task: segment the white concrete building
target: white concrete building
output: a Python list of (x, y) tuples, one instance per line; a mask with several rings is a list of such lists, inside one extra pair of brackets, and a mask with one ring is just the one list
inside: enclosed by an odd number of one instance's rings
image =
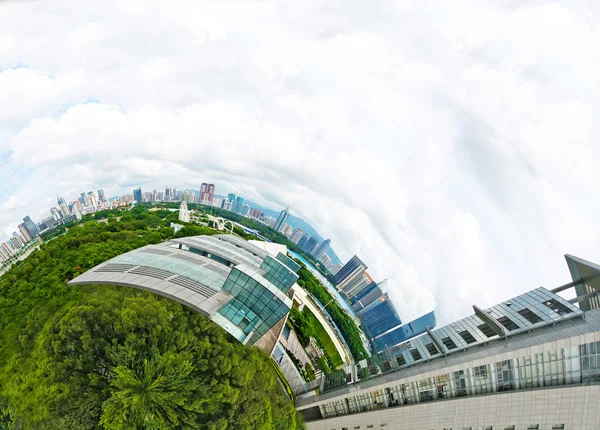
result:
[[(541, 287), (485, 310), (473, 306), (475, 314), (405, 342), (356, 367), (356, 378), (333, 374), (322, 378), (319, 395), (302, 395), (297, 402), (297, 408), (304, 417), (308, 430), (355, 430), (359, 429), (412, 430), (524, 430), (541, 429), (600, 430), (600, 312), (598, 298), (600, 291), (600, 266), (568, 255), (566, 259), (574, 281), (552, 290)], [(578, 295), (569, 301), (557, 294), (573, 287)]]

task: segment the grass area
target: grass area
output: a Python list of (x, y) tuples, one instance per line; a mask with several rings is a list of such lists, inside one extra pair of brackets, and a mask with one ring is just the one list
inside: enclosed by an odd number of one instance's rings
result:
[(323, 326), (312, 312), (305, 307), (305, 310), (302, 312), (307, 312), (313, 320), (313, 325), (315, 337), (319, 345), (323, 350), (328, 359), (330, 366), (334, 368), (342, 364), (343, 364), (343, 360), (329, 335)]
[(278, 377), (280, 381), (283, 385), (287, 394), (292, 402), (292, 403), (295, 407), (296, 401), (296, 399), (292, 389), (289, 383), (286, 378), (282, 372), (281, 368), (279, 367), (273, 358), (274, 357), (271, 357), (270, 362)]

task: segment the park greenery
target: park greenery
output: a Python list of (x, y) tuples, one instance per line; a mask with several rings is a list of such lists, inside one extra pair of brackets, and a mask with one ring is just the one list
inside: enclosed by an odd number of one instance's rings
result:
[(296, 307), (292, 308), (289, 315), (289, 319), (296, 333), (301, 344), (305, 347), (309, 346), (310, 338), (314, 338), (317, 344), (323, 351), (326, 360), (317, 360), (317, 365), (325, 374), (329, 374), (332, 368), (335, 368), (344, 363), (333, 342), (321, 324), (312, 312), (305, 306), (301, 312)]
[(86, 216), (79, 225), (64, 226), (47, 236), (41, 248), (0, 277), (0, 429), (193, 429), (293, 429), (302, 427), (293, 405), (283, 391), (269, 357), (261, 351), (239, 344), (215, 324), (196, 312), (168, 299), (130, 288), (103, 286), (68, 286), (67, 282), (87, 270), (115, 256), (148, 244), (155, 244), (174, 237), (215, 233), (210, 227), (187, 224), (175, 235), (169, 223), (177, 220), (177, 213), (162, 209), (150, 211), (148, 205), (138, 205), (129, 211), (109, 210)]

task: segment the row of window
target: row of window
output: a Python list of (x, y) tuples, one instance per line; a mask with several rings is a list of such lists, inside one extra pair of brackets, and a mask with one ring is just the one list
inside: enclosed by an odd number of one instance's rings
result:
[(600, 382), (600, 342), (593, 343), (535, 354), (478, 366), (439, 375), (401, 383), (369, 392), (350, 396), (329, 402), (319, 406), (323, 418), (327, 418), (392, 407), (443, 399), (522, 389), (594, 382)]
[[(566, 425), (562, 424), (556, 424), (551, 427), (554, 430), (564, 430)], [(536, 430), (540, 429), (539, 424), (531, 424), (526, 427), (527, 430)], [(515, 425), (509, 425), (502, 427), (505, 430), (516, 430)], [(494, 430), (494, 426), (485, 426), (480, 429), (485, 430)], [(463, 427), (459, 430), (476, 430), (472, 427)], [(360, 425), (352, 426), (353, 430), (357, 430), (362, 429)], [(374, 428), (374, 424), (365, 425), (367, 429)], [(383, 423), (378, 427), (387, 427), (387, 423)], [(342, 427), (342, 430), (349, 430), (349, 427)], [(445, 428), (442, 430), (454, 430), (451, 428)], [(338, 430), (334, 428), (330, 430)]]

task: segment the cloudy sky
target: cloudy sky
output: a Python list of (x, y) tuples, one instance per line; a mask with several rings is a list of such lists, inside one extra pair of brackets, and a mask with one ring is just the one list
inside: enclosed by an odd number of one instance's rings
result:
[(234, 192), (277, 210), (287, 204), (331, 241), (343, 261), (356, 253), (367, 262), (375, 279), (396, 273), (387, 287), (405, 321), (435, 308), (440, 324), (469, 314), (473, 303), (484, 307), (539, 286), (554, 287), (571, 280), (562, 254), (570, 253), (599, 262), (599, 215), (600, 6), (594, 1), (493, 0), (415, 1), (144, 1), (96, 2), (5, 1), (0, 4), (0, 234), (7, 237), (27, 213), (37, 220), (47, 215), (57, 193), (70, 200), (83, 191), (105, 189), (109, 195), (170, 186), (198, 189), (201, 181), (215, 182), (218, 193)]

